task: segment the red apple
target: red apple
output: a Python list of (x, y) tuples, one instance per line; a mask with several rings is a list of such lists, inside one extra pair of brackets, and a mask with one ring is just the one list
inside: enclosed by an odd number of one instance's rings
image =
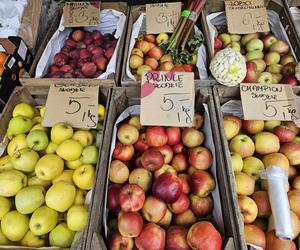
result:
[(182, 133), (182, 141), (184, 145), (190, 148), (193, 147), (199, 146), (203, 143), (204, 139), (204, 134), (200, 131), (194, 128), (185, 128)]
[(153, 47), (148, 53), (148, 56), (157, 60), (159, 60), (163, 55), (163, 51), (160, 47), (156, 46), (157, 47)]
[(146, 41), (141, 40), (137, 40), (135, 44), (135, 48), (139, 48), (144, 54), (148, 53), (149, 49), (150, 51), (150, 46), (148, 42)]
[(141, 156), (137, 156), (134, 160), (134, 167), (137, 168), (142, 168), (143, 167), (141, 161)]
[(149, 57), (144, 61), (144, 65), (146, 65), (150, 66), (152, 70), (156, 70), (158, 67), (158, 62), (155, 58)]
[(112, 250), (121, 250), (119, 249), (126, 250), (132, 250), (134, 246), (134, 243), (132, 238), (125, 237), (120, 234), (120, 233), (116, 231), (111, 234), (109, 242), (109, 249)]
[(148, 149), (149, 147), (149, 146), (146, 141), (146, 135), (145, 133), (141, 133), (138, 138), (137, 142), (134, 145), (134, 149), (139, 152), (142, 153)]
[(144, 36), (144, 40), (148, 42), (155, 43), (156, 39), (155, 35), (151, 34), (145, 34)]
[(119, 201), (119, 197), (120, 191), (122, 186), (121, 185), (113, 184), (109, 186), (107, 193), (107, 205), (108, 209), (116, 209), (118, 208), (120, 204)]
[(122, 143), (118, 142), (117, 141), (115, 148), (113, 152), (113, 159), (116, 159), (122, 161), (127, 161), (131, 160), (134, 154), (134, 149), (132, 145), (123, 145)]
[(163, 173), (155, 180), (152, 189), (153, 194), (155, 197), (164, 201), (167, 203), (172, 203), (176, 201), (178, 199), (182, 192), (182, 183), (180, 179), (176, 176), (170, 173)]
[(171, 161), (173, 157), (173, 152), (172, 148), (168, 145), (166, 143), (166, 145), (156, 148), (160, 151), (164, 158), (164, 164), (169, 164)]
[(84, 32), (85, 31), (79, 30), (74, 30), (71, 35), (72, 39), (77, 42), (80, 41), (82, 41), (83, 40), (85, 35)]
[(276, 127), (275, 126), (274, 131), (275, 135), (279, 138), (280, 142), (281, 143), (293, 141), (296, 136), (296, 134), (290, 128), (286, 126), (281, 125)]
[(174, 169), (178, 172), (182, 172), (187, 170), (188, 166), (188, 162), (186, 157), (185, 154), (181, 153), (177, 154), (173, 157), (171, 164)]
[(187, 174), (179, 174), (178, 176), (182, 182), (183, 186), (183, 193), (188, 194), (192, 191), (191, 190), (189, 184), (190, 180), (190, 176)]
[(168, 229), (166, 239), (166, 249), (171, 250), (190, 250), (190, 248), (187, 243), (187, 239), (186, 241), (188, 231), (187, 229), (181, 226), (172, 226)]
[(172, 174), (176, 176), (177, 174), (176, 170), (171, 166), (167, 164), (164, 165), (159, 169), (154, 172), (154, 175), (155, 179), (159, 177), (162, 174), (167, 172), (168, 173)]
[(148, 127), (146, 131), (146, 140), (149, 146), (154, 147), (159, 147), (164, 145), (167, 144), (168, 140), (168, 137), (165, 128), (157, 126), (155, 127)]
[(243, 81), (243, 82), (248, 83), (253, 83), (257, 82), (257, 80), (259, 76), (259, 74), (257, 72), (257, 67), (255, 63), (250, 61), (248, 62), (246, 62), (246, 76)]
[(168, 208), (164, 216), (163, 217), (157, 224), (162, 227), (166, 229), (169, 228), (172, 221), (172, 214)]
[(190, 202), (187, 196), (183, 193), (182, 193), (176, 201), (168, 205), (168, 206), (172, 213), (176, 214), (180, 214), (184, 212), (189, 208), (190, 204)]
[(222, 47), (222, 41), (218, 38), (216, 37), (214, 40), (214, 51), (215, 53), (221, 49)]
[(294, 75), (292, 75), (284, 77), (282, 81), (280, 81), (284, 84), (288, 84), (294, 86), (296, 86), (298, 84), (298, 80), (297, 79)]
[(257, 134), (263, 131), (264, 127), (264, 121), (262, 120), (243, 120), (242, 123), (242, 127), (245, 132), (251, 134)]
[(117, 136), (120, 142), (125, 145), (131, 145), (138, 141), (139, 136), (139, 132), (137, 128), (129, 124), (124, 124), (118, 129), (117, 134)]
[(191, 209), (187, 209), (186, 211), (180, 214), (178, 214), (175, 216), (174, 223), (181, 226), (188, 227), (195, 223), (197, 220), (196, 216), (195, 215), (192, 211)]
[(121, 188), (120, 193), (119, 200), (122, 211), (127, 212), (135, 212), (140, 210), (143, 206), (145, 199), (145, 194), (142, 188), (139, 186), (135, 184), (127, 184)]
[(169, 61), (166, 61), (162, 63), (161, 64), (159, 68), (161, 71), (170, 71), (174, 68), (174, 64), (173, 63)]
[(254, 222), (256, 218), (258, 213), (258, 209), (256, 204), (254, 200), (247, 196), (243, 195), (239, 195), (238, 198), (239, 205), (243, 220), (245, 224), (253, 223)]
[(300, 164), (300, 144), (298, 143), (292, 142), (288, 142), (283, 144), (282, 144), (280, 148), (279, 152), (283, 154), (288, 158), (290, 165), (292, 165), (292, 166)]
[(258, 217), (267, 217), (271, 216), (271, 212), (272, 213), (270, 204), (268, 194), (266, 191), (255, 191), (251, 196), (251, 197), (255, 202), (257, 206), (258, 210)]
[(153, 172), (159, 169), (163, 166), (164, 162), (164, 158), (160, 151), (154, 148), (149, 148), (151, 149), (148, 149), (144, 152), (143, 153), (141, 159), (142, 166), (146, 169), (152, 172)]
[(139, 235), (142, 230), (143, 226), (143, 220), (141, 215), (137, 212), (124, 212), (126, 213), (122, 213), (118, 219), (118, 229), (120, 233), (122, 236), (131, 238), (136, 237)]
[(286, 63), (288, 64), (284, 65), (281, 71), (281, 74), (286, 77), (287, 76), (294, 76), (295, 74), (296, 63), (294, 62), (290, 62), (292, 63)]
[(214, 205), (212, 197), (213, 196), (201, 197), (192, 194), (189, 196), (190, 200), (190, 208), (197, 217), (202, 217), (206, 216), (212, 212)]
[(193, 192), (200, 197), (205, 197), (207, 196), (214, 190), (215, 186), (215, 181), (211, 174), (206, 171), (202, 170), (197, 170), (197, 171), (191, 174), (191, 176), (190, 185)]
[(180, 143), (181, 137), (181, 132), (180, 128), (176, 127), (168, 127), (166, 130), (167, 135), (168, 139), (168, 145), (175, 145), (179, 143)]
[(162, 201), (152, 196), (147, 196), (149, 197), (146, 197), (142, 210), (142, 214), (145, 220), (149, 221), (147, 222), (152, 222), (157, 223), (165, 216), (167, 209), (167, 205)]
[(195, 224), (189, 229), (187, 237), (187, 241), (189, 246), (193, 249), (218, 250), (221, 250), (222, 246), (222, 238), (220, 234), (210, 222), (204, 221), (202, 221)]
[(274, 231), (271, 231), (266, 234), (266, 250), (295, 250), (297, 249), (295, 243), (291, 240), (286, 240), (280, 239), (276, 236)]
[(208, 169), (212, 164), (213, 162), (213, 158), (211, 152), (208, 148), (202, 147), (195, 147), (188, 150), (188, 160), (191, 165), (197, 169), (204, 170)]
[(263, 249), (267, 248), (266, 247), (266, 240), (265, 233), (257, 226), (253, 224), (245, 224), (244, 227), (244, 231), (245, 239), (246, 243), (254, 245), (262, 248)]
[(165, 248), (165, 240), (166, 234), (164, 229), (163, 229), (159, 226), (153, 223), (148, 223), (143, 229), (139, 236), (135, 238), (135, 244), (137, 248), (141, 250), (143, 249), (164, 250)]
[(182, 153), (184, 153), (186, 151), (186, 147), (181, 143), (179, 143), (177, 144), (172, 146), (172, 148), (175, 154)]
[(293, 121), (285, 121), (287, 122), (283, 122), (283, 125), (287, 127), (294, 132), (295, 135), (299, 135), (298, 134), (300, 130), (299, 129)]

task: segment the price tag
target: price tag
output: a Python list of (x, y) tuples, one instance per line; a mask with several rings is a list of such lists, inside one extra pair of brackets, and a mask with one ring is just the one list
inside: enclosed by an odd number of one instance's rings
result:
[(240, 91), (244, 115), (244, 119), (249, 120), (273, 120), (290, 121), (295, 119), (295, 117), (299, 117), (296, 103), (292, 88), (290, 85), (282, 84), (251, 84), (248, 83), (244, 84), (240, 84)]
[(150, 4), (146, 4), (146, 30), (147, 34), (157, 34), (162, 32), (171, 33), (173, 32), (179, 20), (181, 11), (181, 2), (175, 2), (173, 3), (164, 3)]
[(55, 124), (60, 122), (69, 123), (72, 127), (81, 128), (96, 128), (98, 120), (98, 98), (99, 86), (95, 85), (69, 84), (51, 84), (50, 87), (46, 104), (46, 109), (42, 125), (46, 127), (51, 127)]
[(174, 72), (153, 71), (145, 73), (142, 77), (141, 96), (141, 113), (140, 117), (142, 125), (157, 125), (170, 126), (189, 127), (193, 126), (194, 114), (194, 101), (195, 97), (194, 74), (190, 72)]
[(259, 32), (266, 32), (270, 31), (268, 18), (267, 11), (264, 5), (264, 0), (237, 0), (239, 1), (231, 0), (225, 0), (225, 5), (226, 15), (227, 21), (228, 31), (233, 34), (247, 34)]
[(64, 26), (67, 27), (71, 27), (92, 26), (98, 26), (100, 22), (99, 15), (100, 17), (100, 1), (88, 1), (82, 2), (84, 1), (80, 2), (66, 2), (63, 9), (64, 21)]

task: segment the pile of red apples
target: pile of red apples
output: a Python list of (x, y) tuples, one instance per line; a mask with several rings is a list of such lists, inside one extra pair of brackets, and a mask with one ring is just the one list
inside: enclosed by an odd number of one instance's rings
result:
[(298, 82), (295, 76), (295, 68), (297, 64), (293, 56), (289, 54), (290, 50), (288, 43), (277, 38), (271, 33), (263, 34), (257, 33), (242, 35), (235, 35), (227, 33), (222, 33), (216, 39), (215, 37), (214, 48), (215, 52), (225, 48), (231, 48), (241, 53), (245, 57), (246, 61), (247, 74), (243, 82), (248, 83), (284, 84), (288, 84), (294, 86), (298, 84)]
[[(238, 201), (243, 219), (244, 223), (244, 233), (246, 242), (253, 244), (267, 250), (295, 250), (300, 248), (300, 239), (299, 235), (300, 229), (300, 175), (298, 175), (298, 167), (300, 163), (300, 141), (299, 130), (292, 120), (287, 122), (273, 121), (251, 120), (242, 120), (238, 117), (232, 116), (224, 116), (224, 127), (226, 136), (231, 154), (231, 162), (235, 177), (236, 190), (238, 195)], [(274, 165), (280, 167), (289, 173), (289, 184), (288, 196), (291, 212), (291, 217), (294, 234), (294, 241), (290, 240), (283, 240), (276, 237), (274, 231), (267, 227), (275, 223), (270, 217), (272, 213), (268, 195), (268, 185), (267, 180), (260, 179), (260, 172), (269, 167)]]
[(106, 68), (114, 52), (117, 43), (117, 39), (113, 35), (108, 33), (103, 35), (101, 32), (96, 30), (92, 32), (81, 29), (75, 29), (70, 34), (68, 39), (64, 41), (64, 45), (59, 53), (55, 54), (54, 59), (54, 64), (49, 66), (48, 73), (45, 77), (54, 78), (97, 78), (106, 71)]
[(132, 117), (124, 123), (119, 126), (117, 133), (117, 140), (109, 170), (109, 179), (110, 183), (107, 194), (107, 207), (109, 211), (108, 227), (111, 233), (109, 239), (109, 249), (121, 249), (125, 250), (136, 249), (153, 249), (157, 250), (170, 249), (193, 249), (220, 250), (222, 246), (222, 238), (211, 222), (205, 220), (205, 216), (211, 214), (214, 204), (211, 193), (215, 188), (215, 181), (209, 170), (213, 161), (211, 151), (202, 145), (205, 139), (204, 133), (200, 131), (203, 121), (203, 115), (195, 114), (196, 126), (191, 128), (165, 127), (160, 126), (148, 127), (142, 127), (137, 116)]
[(129, 66), (133, 74), (135, 74), (137, 79), (140, 80), (143, 72), (147, 72), (153, 70), (167, 71), (186, 72), (193, 72), (194, 68), (194, 64), (196, 64), (197, 58), (196, 54), (193, 57), (193, 62), (186, 64), (174, 64), (172, 55), (168, 54), (164, 54), (163, 50), (159, 46), (160, 44), (168, 42), (170, 36), (166, 33), (161, 33), (157, 35), (150, 34), (140, 35), (136, 41), (133, 49), (132, 49), (129, 61)]

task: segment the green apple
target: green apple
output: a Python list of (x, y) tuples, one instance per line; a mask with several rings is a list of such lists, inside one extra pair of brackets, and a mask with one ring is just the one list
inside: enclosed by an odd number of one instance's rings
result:
[(8, 198), (4, 197), (1, 197), (0, 195), (0, 221), (6, 213), (10, 211), (11, 205), (12, 205), (10, 200)]
[(241, 40), (241, 44), (244, 46), (250, 41), (254, 39), (256, 39), (260, 36), (259, 35), (258, 33), (250, 33), (252, 34), (247, 34), (242, 36)]
[(51, 185), (51, 181), (47, 180), (44, 180), (40, 179), (36, 176), (31, 176), (30, 178), (29, 176), (28, 182), (28, 186), (39, 185), (45, 188), (46, 189), (48, 189), (50, 186)]
[(33, 125), (32, 120), (29, 118), (22, 116), (19, 115), (19, 116), (14, 117), (9, 121), (8, 128), (13, 135), (17, 135), (22, 134), (29, 132)]
[(15, 135), (8, 129), (7, 128), (6, 135), (10, 141), (11, 140), (13, 139)]
[(82, 190), (77, 188), (76, 191), (76, 193), (73, 205), (84, 205), (85, 201), (86, 191)]
[(58, 215), (57, 211), (46, 206), (42, 206), (35, 210), (32, 215), (29, 222), (29, 227), (33, 234), (37, 236), (46, 234), (50, 232), (56, 225), (58, 221)]
[(4, 171), (5, 170), (9, 170), (14, 168), (11, 161), (11, 157), (9, 155), (5, 155), (5, 156), (0, 157), (0, 172)]
[(94, 168), (93, 166), (89, 164), (86, 164), (74, 170), (73, 177), (73, 181), (77, 187), (84, 190), (88, 190), (92, 188), (94, 184), (95, 172)]
[(76, 232), (69, 229), (66, 223), (60, 223), (50, 232), (49, 237), (50, 246), (55, 246), (63, 248), (69, 248), (71, 245)]
[(15, 136), (9, 143), (7, 147), (7, 151), (8, 155), (13, 156), (14, 153), (20, 150), (28, 147), (25, 134), (20, 134), (16, 136)]
[(3, 233), (0, 227), (0, 245), (14, 245), (12, 244), (14, 243), (9, 240), (8, 239)]
[(246, 157), (248, 158), (244, 158), (243, 163), (243, 167), (242, 171), (250, 176), (251, 176), (256, 180), (258, 180), (260, 177), (260, 172), (264, 170), (264, 166), (263, 162), (259, 159), (255, 157)]
[(67, 161), (72, 161), (77, 159), (80, 158), (83, 148), (81, 144), (77, 141), (72, 139), (68, 139), (64, 141), (58, 146), (58, 147), (56, 151), (57, 155), (61, 157), (63, 159)]
[(76, 193), (76, 188), (71, 184), (65, 181), (60, 181), (58, 182), (53, 184), (48, 190), (45, 197), (46, 205), (51, 208), (59, 212), (64, 212), (68, 210), (72, 205), (74, 201)]
[(16, 195), (19, 190), (20, 190), (27, 185), (27, 176), (17, 170), (13, 169), (11, 170), (7, 170), (0, 173), (0, 196), (9, 197)]
[(1, 221), (1, 228), (3, 233), (9, 240), (14, 241), (18, 241), (22, 239), (25, 235), (29, 229), (29, 219), (26, 215), (22, 214), (15, 210), (9, 212), (5, 215), (4, 216)]
[(29, 186), (22, 189), (16, 194), (15, 199), (15, 206), (18, 212), (22, 213), (23, 214), (28, 214), (32, 213), (38, 208), (42, 205), (43, 205), (45, 200), (43, 188), (42, 186), (35, 185), (33, 186)]
[(243, 160), (241, 156), (237, 153), (232, 152), (231, 155), (231, 162), (232, 168), (234, 172), (238, 172), (242, 171), (243, 165)]
[(45, 131), (41, 130), (34, 130), (29, 133), (26, 138), (28, 146), (28, 147), (33, 149), (36, 151), (41, 151), (46, 149), (48, 145), (49, 142), (47, 133)]
[(33, 124), (33, 125), (38, 124), (40, 124), (40, 126), (43, 120), (41, 116), (35, 116), (35, 118), (34, 116), (32, 120)]
[(40, 115), (43, 119), (45, 112), (46, 108), (44, 104), (43, 106), (41, 106), (39, 110), (40, 114)]
[(97, 147), (94, 145), (91, 145), (84, 147), (80, 158), (83, 163), (86, 164), (96, 164), (98, 159), (98, 147)]
[(58, 155), (54, 154), (48, 154), (40, 158), (35, 167), (35, 172), (37, 177), (43, 180), (52, 180), (57, 177), (63, 172), (64, 168), (64, 162)]
[(33, 126), (30, 131), (31, 133), (31, 131), (40, 130), (47, 132), (48, 132), (48, 128), (41, 125), (43, 124), (40, 123), (38, 123), (34, 125)]
[(258, 83), (265, 84), (263, 83), (268, 84), (272, 84), (272, 74), (268, 72), (262, 72), (259, 76), (257, 80)]
[(265, 54), (261, 51), (256, 50), (254, 51), (250, 51), (246, 53), (246, 61), (249, 61), (259, 59), (263, 59), (264, 55)]
[(21, 245), (24, 246), (37, 248), (42, 247), (46, 245), (46, 237), (44, 236), (38, 236), (34, 235), (32, 231), (30, 229), (25, 235), (23, 239), (20, 242)]
[(74, 132), (72, 139), (73, 139), (81, 143), (83, 147), (85, 147), (92, 144), (93, 140), (93, 136), (91, 132), (90, 131), (82, 130), (76, 130), (78, 131)]
[(246, 49), (248, 52), (253, 51), (263, 51), (264, 44), (263, 43), (260, 39), (256, 38), (251, 40), (246, 44)]
[(51, 141), (50, 141), (46, 149), (45, 148), (45, 153), (48, 154), (52, 154), (56, 153), (56, 150), (58, 146), (57, 144)]
[(35, 116), (34, 115), (35, 112), (33, 107), (26, 103), (20, 103), (18, 104), (17, 104), (13, 110), (13, 117), (20, 116), (29, 117), (27, 118), (31, 119)]
[(60, 181), (65, 181), (73, 185), (74, 184), (73, 181), (73, 174), (74, 170), (70, 169), (67, 169), (63, 171), (61, 175), (60, 175), (54, 179), (52, 180), (52, 184), (56, 183)]
[(273, 64), (268, 66), (267, 65), (266, 72), (268, 72), (274, 74), (279, 74), (281, 73), (282, 65), (278, 64)]
[(22, 150), (16, 152), (11, 158), (11, 162), (12, 162), (14, 168), (23, 172), (28, 173), (34, 171), (35, 167), (36, 164), (39, 159), (40, 158), (38, 153), (35, 151), (31, 149), (27, 148), (23, 149), (20, 149)]
[(87, 223), (88, 219), (88, 208), (85, 206), (73, 206), (68, 210), (67, 215), (67, 222), (68, 228), (69, 228), (74, 231), (80, 231), (84, 229)]
[(66, 161), (65, 163), (67, 167), (71, 169), (75, 169), (81, 166), (82, 164), (83, 166), (83, 163), (80, 158), (79, 159), (72, 161)]
[(73, 129), (70, 125), (63, 123), (56, 123), (51, 129), (50, 135), (51, 141), (52, 141), (57, 144), (59, 144), (68, 139), (72, 138), (73, 134)]

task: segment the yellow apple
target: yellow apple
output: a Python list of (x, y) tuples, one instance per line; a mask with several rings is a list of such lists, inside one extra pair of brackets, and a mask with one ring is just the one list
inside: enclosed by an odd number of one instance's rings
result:
[(105, 115), (106, 111), (105, 113), (105, 109), (104, 105), (100, 104), (98, 104), (98, 120), (101, 121), (99, 122), (104, 121)]
[(55, 183), (48, 189), (48, 190), (45, 197), (46, 205), (51, 208), (59, 212), (64, 212), (68, 210), (70, 208), (74, 201), (76, 192), (76, 188), (71, 184), (65, 181), (60, 181)]
[(22, 134), (26, 133), (30, 131), (32, 127), (33, 126), (32, 121), (30, 118), (18, 115), (19, 116), (14, 117), (9, 121), (8, 128), (11, 134), (16, 135)]
[(38, 153), (35, 151), (31, 149), (27, 148), (17, 151), (11, 158), (11, 163), (13, 164), (14, 168), (23, 172), (28, 173), (34, 171), (35, 167), (36, 164), (39, 159), (40, 158)]
[(97, 146), (93, 145), (90, 145), (83, 148), (82, 153), (80, 158), (84, 165), (85, 164), (96, 164), (98, 159), (98, 152), (99, 150)]
[(4, 216), (1, 221), (1, 228), (3, 233), (9, 240), (14, 241), (18, 241), (22, 239), (29, 229), (29, 219), (26, 215), (22, 214), (15, 210), (9, 212), (5, 215)]
[(70, 169), (67, 169), (63, 171), (61, 175), (60, 175), (54, 179), (52, 180), (52, 184), (56, 183), (60, 181), (65, 181), (73, 185), (74, 184), (73, 181), (73, 174), (74, 170)]
[(251, 176), (256, 180), (258, 180), (260, 177), (260, 172), (264, 170), (264, 165), (262, 161), (258, 158), (254, 157), (245, 157), (243, 161), (243, 167), (242, 171), (250, 176)]
[(0, 173), (0, 196), (9, 197), (16, 195), (19, 190), (20, 190), (27, 185), (27, 176), (25, 175), (21, 172), (13, 169), (14, 170), (7, 170)]
[(82, 190), (77, 188), (76, 191), (76, 193), (73, 205), (84, 205), (85, 201), (85, 199), (86, 191)]
[(28, 147), (25, 134), (18, 134), (20, 135), (16, 135), (9, 143), (7, 147), (7, 152), (9, 156), (13, 156), (14, 153), (20, 150)]
[(35, 210), (32, 215), (29, 222), (29, 227), (31, 231), (32, 231), (34, 235), (38, 236), (46, 234), (52, 230), (56, 225), (58, 221), (58, 214), (55, 210), (50, 208), (46, 206), (42, 206)]
[(274, 153), (279, 151), (280, 147), (280, 142), (278, 137), (274, 134), (270, 132), (264, 131), (263, 132), (256, 134), (254, 138), (255, 144), (255, 150), (257, 154), (261, 154), (264, 155)]
[(27, 118), (32, 119), (34, 116), (34, 109), (33, 107), (26, 103), (20, 103), (18, 104), (14, 107), (12, 116), (15, 117), (21, 115), (19, 116), (29, 117)]
[(9, 155), (5, 155), (5, 156), (0, 157), (0, 172), (4, 171), (5, 170), (9, 170), (14, 168), (11, 161), (11, 157)]
[(91, 132), (90, 131), (82, 130), (76, 130), (78, 131), (74, 132), (72, 139), (76, 140), (77, 141), (84, 147), (85, 147), (92, 144), (93, 142), (93, 136)]
[(10, 211), (11, 205), (12, 205), (10, 200), (8, 198), (2, 197), (0, 195), (0, 221), (6, 213)]
[(264, 130), (269, 131), (271, 131), (272, 132), (274, 128), (280, 125), (281, 123), (281, 121), (275, 120), (277, 121), (273, 120), (268, 120), (270, 121), (265, 121), (264, 126)]
[(235, 175), (235, 181), (237, 194), (242, 195), (250, 195), (254, 192), (255, 186), (255, 179), (245, 173), (241, 172), (236, 172)]
[(271, 153), (273, 154), (266, 155), (262, 158), (265, 168), (267, 168), (273, 166), (277, 166), (283, 169), (284, 170), (289, 171), (289, 162), (286, 156), (280, 153)]
[(43, 120), (41, 116), (36, 116), (32, 119), (33, 125), (40, 123), (38, 124), (41, 124)]
[(248, 157), (253, 155), (255, 150), (255, 146), (251, 138), (247, 135), (244, 134), (240, 134), (236, 136), (230, 141), (229, 148), (231, 152), (233, 152), (237, 153), (243, 158)]
[(77, 187), (84, 190), (88, 190), (92, 188), (94, 184), (95, 172), (94, 168), (92, 165), (86, 164), (74, 170), (73, 177), (73, 181)]
[(58, 155), (54, 154), (48, 154), (40, 158), (35, 167), (35, 172), (37, 177), (43, 180), (52, 180), (57, 177), (63, 172), (64, 168), (64, 162)]
[(69, 229), (66, 223), (60, 223), (50, 232), (49, 237), (50, 246), (54, 246), (64, 248), (69, 248), (71, 245), (74, 238), (76, 232)]
[(46, 149), (45, 148), (45, 153), (48, 154), (55, 154), (56, 152), (56, 150), (58, 146), (57, 144), (51, 141), (50, 141)]
[(138, 116), (132, 116), (128, 122), (128, 124), (129, 124), (135, 127), (139, 130), (143, 129), (142, 128), (140, 121), (140, 117)]
[(80, 231), (84, 229), (87, 223), (88, 219), (88, 208), (85, 206), (73, 206), (68, 210), (67, 215), (67, 222), (68, 228), (69, 228), (74, 231)]
[(69, 125), (65, 123), (57, 123), (51, 128), (50, 137), (53, 142), (59, 145), (59, 144), (68, 139), (72, 138), (73, 134), (73, 128)]
[(48, 128), (43, 126), (41, 125), (43, 124), (38, 123), (36, 124), (31, 128), (30, 132), (36, 130), (42, 130), (43, 131), (48, 132)]
[(75, 169), (81, 166), (82, 164), (83, 166), (83, 163), (80, 158), (79, 159), (72, 161), (65, 161), (66, 166), (71, 169)]
[(231, 162), (232, 168), (234, 172), (241, 172), (243, 168), (243, 160), (241, 156), (237, 153), (232, 152), (231, 155)]
[(29, 230), (25, 235), (23, 239), (20, 242), (21, 245), (24, 246), (37, 248), (42, 247), (46, 245), (46, 237), (41, 236), (37, 236), (33, 234), (33, 232)]
[(44, 104), (43, 106), (41, 106), (39, 110), (40, 114), (40, 115), (43, 119), (45, 112), (46, 108)]
[(39, 185), (45, 188), (45, 189), (49, 189), (47, 188), (51, 185), (51, 181), (47, 180), (44, 180), (40, 179), (36, 176), (31, 176), (30, 178), (29, 176), (28, 182), (28, 186)]
[(238, 134), (242, 126), (242, 122), (240, 118), (235, 116), (224, 116), (223, 121), (224, 131), (225, 129), (225, 135), (227, 140), (231, 140), (232, 138)]
[(72, 139), (68, 139), (64, 141), (63, 141), (58, 147), (56, 151), (57, 155), (58, 155), (63, 159), (67, 161), (73, 161), (79, 158), (81, 155), (83, 148), (81, 144), (77, 141)]
[(14, 245), (12, 244), (14, 243), (9, 240), (8, 239), (3, 233), (0, 227), (0, 245)]

